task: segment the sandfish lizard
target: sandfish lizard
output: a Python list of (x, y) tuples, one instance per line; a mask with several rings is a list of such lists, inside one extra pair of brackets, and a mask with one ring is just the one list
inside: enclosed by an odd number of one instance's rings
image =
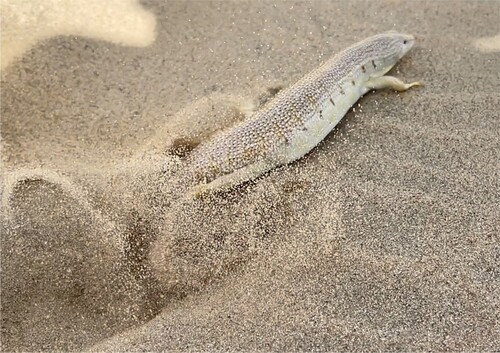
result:
[(291, 86), (283, 90), (246, 120), (201, 144), (193, 150), (188, 159), (189, 174), (196, 186), (190, 192), (197, 195), (206, 191), (225, 189), (254, 178), (278, 166), (289, 163), (302, 157), (326, 137), (358, 99), (372, 89), (391, 88), (398, 91), (405, 91), (411, 87), (420, 85), (419, 82), (405, 83), (397, 78), (385, 75), (412, 47), (415, 41), (414, 36), (391, 31), (370, 37), (355, 44), (334, 56)]

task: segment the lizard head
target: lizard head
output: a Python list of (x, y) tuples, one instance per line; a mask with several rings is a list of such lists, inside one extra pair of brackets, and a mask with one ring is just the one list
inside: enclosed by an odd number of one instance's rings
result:
[(357, 45), (358, 50), (364, 53), (363, 60), (373, 64), (373, 71), (372, 76), (382, 76), (392, 68), (404, 55), (408, 53), (415, 43), (415, 39), (413, 35), (399, 33), (395, 31), (390, 31), (388, 32), (382, 33), (366, 39)]
[(391, 31), (387, 33), (393, 43), (394, 46), (400, 50), (398, 50), (399, 54), (399, 59), (403, 57), (413, 46), (415, 42), (415, 37), (412, 35), (407, 34), (403, 34)]

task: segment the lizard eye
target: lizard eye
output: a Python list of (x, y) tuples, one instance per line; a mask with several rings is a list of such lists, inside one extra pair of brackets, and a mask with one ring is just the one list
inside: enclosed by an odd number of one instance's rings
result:
[(406, 44), (407, 44), (407, 40), (404, 40), (403, 43)]

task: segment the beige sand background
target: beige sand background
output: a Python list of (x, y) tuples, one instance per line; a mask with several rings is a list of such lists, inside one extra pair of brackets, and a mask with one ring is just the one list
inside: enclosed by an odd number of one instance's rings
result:
[[(142, 4), (156, 16), (156, 41), (145, 48), (133, 48), (82, 37), (59, 36), (40, 42), (2, 72), (1, 95), (2, 177), (1, 256), (2, 351), (72, 351), (247, 350), (277, 351), (373, 350), (492, 351), (500, 349), (499, 160), (500, 54), (495, 49), (499, 32), (500, 4), (496, 1), (263, 2), (151, 1)], [(166, 153), (183, 141), (199, 141), (242, 117), (233, 106), (264, 99), (274, 88), (292, 83), (329, 56), (362, 38), (391, 29), (416, 35), (418, 44), (393, 72), (408, 81), (421, 80), (425, 86), (400, 94), (385, 90), (366, 95), (327, 139), (305, 158), (225, 194), (191, 202), (180, 202), (176, 174), (183, 161)]]

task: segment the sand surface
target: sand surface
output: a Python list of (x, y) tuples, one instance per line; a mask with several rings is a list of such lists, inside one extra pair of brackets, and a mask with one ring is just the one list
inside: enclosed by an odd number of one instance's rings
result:
[[(1, 351), (158, 351), (162, 350), (239, 351), (383, 350), (490, 351), (500, 350), (500, 158), (500, 54), (498, 50), (500, 7), (499, 1), (387, 1), (371, 2), (167, 1), (144, 2), (142, 6), (156, 16), (156, 39), (150, 46), (135, 48), (83, 37), (59, 36), (40, 42), (1, 72), (2, 201), (1, 224)], [(191, 202), (179, 201), (176, 174), (183, 162), (167, 153), (180, 141), (201, 140), (242, 118), (234, 106), (264, 99), (274, 88), (289, 85), (336, 52), (361, 39), (391, 29), (416, 35), (417, 44), (392, 72), (407, 81), (421, 80), (425, 86), (402, 93), (379, 91), (366, 95), (327, 139), (302, 160), (273, 171), (230, 192)]]

